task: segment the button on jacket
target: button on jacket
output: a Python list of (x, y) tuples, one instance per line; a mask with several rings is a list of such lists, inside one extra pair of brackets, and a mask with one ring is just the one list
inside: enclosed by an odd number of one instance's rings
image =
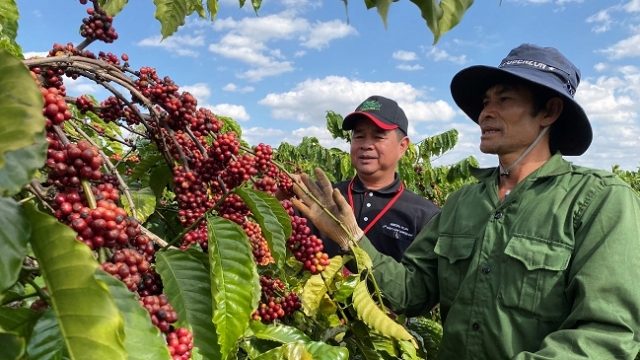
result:
[[(393, 205), (375, 223), (367, 233), (368, 238), (377, 250), (399, 261), (407, 248), (426, 224), (439, 212), (440, 208), (428, 200), (404, 188), (402, 193)], [(400, 189), (401, 182), (396, 172), (394, 182), (384, 188), (373, 191), (367, 189), (357, 176), (353, 180), (352, 194), (354, 213), (360, 228), (365, 230), (394, 197)], [(331, 257), (341, 253), (339, 246), (324, 235), (320, 234), (324, 245), (324, 251)], [(349, 201), (348, 190), (351, 179), (333, 185), (338, 188), (346, 200)], [(313, 233), (318, 237), (319, 231), (310, 224)]]
[(402, 264), (380, 254), (365, 236), (359, 244), (373, 259), (376, 278), (392, 310), (412, 316), (427, 314), (439, 301), (444, 325), (444, 334), (438, 359), (464, 360), (469, 359), (564, 359), (633, 359), (640, 347), (640, 199), (627, 184), (611, 173), (574, 166), (557, 154), (517, 185), (502, 203), (498, 198), (498, 169), (479, 169), (473, 172), (480, 182), (465, 187), (450, 195), (441, 211), (423, 230), (405, 253)]

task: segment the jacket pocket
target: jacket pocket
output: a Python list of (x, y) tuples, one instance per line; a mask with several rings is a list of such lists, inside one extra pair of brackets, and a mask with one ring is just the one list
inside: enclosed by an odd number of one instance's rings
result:
[(438, 272), (441, 300), (444, 306), (450, 305), (456, 297), (470, 264), (475, 243), (475, 237), (447, 236), (441, 236), (435, 244), (434, 252), (439, 255), (438, 262)]
[(515, 235), (509, 242), (504, 251), (504, 265), (502, 269), (499, 297), (499, 301), (504, 308), (513, 310), (523, 315), (544, 320), (557, 320), (567, 311), (568, 305), (564, 299), (565, 281), (564, 273), (568, 266), (573, 249), (565, 245), (539, 239)]

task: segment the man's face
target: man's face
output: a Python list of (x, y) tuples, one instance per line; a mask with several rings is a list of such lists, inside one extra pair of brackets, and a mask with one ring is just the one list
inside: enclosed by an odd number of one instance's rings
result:
[(533, 104), (533, 95), (531, 90), (522, 86), (511, 86), (497, 85), (487, 90), (483, 102), (484, 106), (478, 120), (481, 130), (481, 136), (480, 149), (483, 153), (494, 154), (501, 156), (512, 154), (520, 155), (532, 143), (541, 131), (544, 109), (535, 116), (532, 116)]
[(383, 175), (395, 172), (397, 163), (404, 153), (408, 146), (409, 141), (408, 137), (399, 135), (397, 130), (384, 130), (379, 128), (370, 120), (364, 118), (358, 120), (354, 127), (351, 142), (350, 152), (352, 165), (356, 168), (357, 173), (362, 176), (374, 176)]

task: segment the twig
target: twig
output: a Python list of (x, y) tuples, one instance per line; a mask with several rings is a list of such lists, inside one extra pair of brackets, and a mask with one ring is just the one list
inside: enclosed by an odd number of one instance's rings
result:
[(48, 294), (47, 294), (37, 285), (33, 279), (27, 278), (26, 281), (28, 283), (34, 288), (38, 296), (40, 296), (40, 298), (48, 303), (50, 302), (50, 298)]
[(189, 171), (188, 158), (187, 158), (182, 150), (182, 147), (177, 140), (175, 136), (175, 132), (170, 128), (166, 122), (162, 121), (162, 125), (173, 142), (180, 157), (183, 163), (184, 168), (187, 172)]
[(94, 41), (94, 39), (86, 38), (85, 39), (85, 40), (80, 43), (80, 44), (75, 47), (78, 51), (82, 51), (83, 50)]
[(172, 225), (169, 222), (164, 215), (157, 210), (160, 208), (156, 208), (154, 212), (167, 226), (167, 227), (171, 233), (175, 236), (177, 235), (174, 230)]
[(25, 188), (36, 196), (41, 203), (49, 210), (53, 213), (56, 211), (49, 205), (49, 204), (45, 199), (45, 195), (43, 194), (43, 190), (41, 185), (34, 179), (32, 179), (29, 185), (26, 185)]
[(148, 139), (149, 138), (149, 134), (146, 134), (139, 132), (128, 126), (122, 125), (124, 124), (119, 124), (119, 126), (120, 126), (128, 131), (132, 133)]
[(77, 132), (93, 145), (97, 147), (99, 155), (103, 158), (107, 167), (111, 172), (117, 179), (121, 189), (125, 196), (129, 204), (131, 213), (134, 218), (136, 217), (136, 212), (134, 203), (130, 194), (129, 188), (123, 180), (116, 168), (111, 162), (109, 158), (106, 155), (84, 131), (73, 122), (68, 122), (74, 129)]
[(159, 246), (163, 248), (167, 247), (169, 244), (164, 240), (157, 235), (152, 232), (141, 225), (137, 226), (141, 229), (141, 232), (147, 236), (155, 243)]
[(24, 203), (33, 199), (34, 197), (35, 199), (35, 195), (31, 195), (31, 196), (24, 198), (19, 201), (19, 203)]
[(223, 180), (222, 180), (221, 176), (218, 176), (217, 179), (219, 185), (224, 195), (228, 194), (228, 190), (227, 190)]
[(6, 306), (6, 305), (11, 303), (16, 302), (22, 301), (30, 298), (35, 297), (39, 295), (37, 292), (33, 292), (35, 293), (25, 294), (11, 298), (10, 299), (10, 300), (1, 304), (2, 306)]
[(59, 126), (54, 124), (52, 127), (57, 136), (64, 146), (66, 146), (70, 144), (70, 141)]
[(111, 140), (122, 144), (126, 146), (135, 148), (135, 145), (130, 144), (122, 140), (116, 138), (112, 136), (100, 131), (92, 125), (87, 122), (83, 121), (83, 120), (73, 116), (73, 120), (81, 122), (84, 126), (86, 126), (90, 128), (100, 135), (100, 136), (105, 137)]
[(206, 151), (202, 144), (200, 142), (193, 133), (191, 129), (187, 126), (186, 125), (185, 130), (187, 134), (196, 145), (198, 149), (202, 154), (204, 159), (208, 159), (208, 156)]

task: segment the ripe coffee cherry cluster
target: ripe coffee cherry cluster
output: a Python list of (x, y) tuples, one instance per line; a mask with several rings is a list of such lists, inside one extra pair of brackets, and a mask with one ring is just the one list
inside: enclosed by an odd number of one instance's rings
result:
[(168, 333), (171, 328), (171, 324), (175, 323), (178, 319), (178, 315), (170, 304), (166, 295), (162, 294), (157, 296), (153, 295), (140, 298), (140, 302), (149, 313), (151, 316), (151, 321), (161, 332)]
[(321, 273), (329, 265), (330, 261), (327, 254), (322, 252), (323, 248), (323, 244), (321, 239), (314, 235), (309, 235), (311, 231), (307, 224), (307, 219), (294, 215), (293, 204), (288, 200), (284, 200), (280, 202), (289, 214), (292, 224), (292, 235), (287, 241), (287, 246), (297, 260), (303, 263), (303, 269), (307, 270), (313, 274)]
[(104, 11), (102, 7), (98, 6), (94, 8), (92, 6), (86, 10), (89, 17), (82, 20), (83, 24), (80, 35), (85, 38), (91, 40), (100, 40), (106, 43), (111, 43), (119, 37), (112, 25), (113, 18)]
[(267, 170), (270, 165), (272, 165), (271, 161), (273, 153), (272, 147), (263, 143), (260, 143), (252, 149), (255, 155), (255, 167), (261, 172)]
[(99, 154), (98, 149), (85, 140), (81, 140), (77, 144), (71, 143), (59, 150), (49, 149), (46, 164), (51, 170), (49, 174), (48, 180), (56, 185), (68, 186), (66, 185), (77, 186), (80, 184), (80, 179), (100, 180), (102, 175), (101, 168), (103, 161)]
[(177, 328), (167, 334), (166, 340), (168, 345), (168, 348), (173, 360), (187, 360), (191, 358), (191, 350), (193, 347), (193, 336), (188, 329), (184, 328)]
[(52, 124), (59, 125), (65, 121), (70, 119), (72, 115), (68, 108), (63, 95), (60, 94), (57, 88), (53, 87), (49, 88), (41, 88), (44, 99), (43, 115), (47, 118), (46, 125), (48, 129)]
[(263, 274), (260, 278), (261, 292), (261, 299), (257, 310), (252, 315), (252, 319), (258, 321), (265, 323), (270, 323), (276, 320), (292, 314), (295, 311), (301, 308), (301, 301), (295, 292), (285, 293), (285, 286), (279, 279), (275, 279)]
[(260, 225), (254, 222), (250, 221), (246, 221), (243, 228), (249, 239), (252, 247), (252, 252), (254, 256), (254, 261), (256, 264), (265, 266), (274, 261), (269, 248), (268, 244), (266, 240), (262, 235)]
[(295, 195), (293, 191), (293, 185), (294, 187), (293, 180), (285, 173), (279, 173), (277, 179), (277, 188), (288, 198), (292, 197)]
[(155, 268), (150, 268), (142, 277), (142, 282), (138, 286), (137, 290), (139, 295), (143, 297), (154, 295), (158, 295), (162, 294), (163, 286), (160, 275), (155, 271)]
[(101, 268), (126, 284), (130, 291), (135, 292), (138, 290), (138, 284), (140, 284), (142, 280), (142, 274), (144, 274), (150, 269), (150, 264), (140, 253), (135, 250), (127, 248), (123, 248), (115, 251), (110, 261), (101, 264)]

